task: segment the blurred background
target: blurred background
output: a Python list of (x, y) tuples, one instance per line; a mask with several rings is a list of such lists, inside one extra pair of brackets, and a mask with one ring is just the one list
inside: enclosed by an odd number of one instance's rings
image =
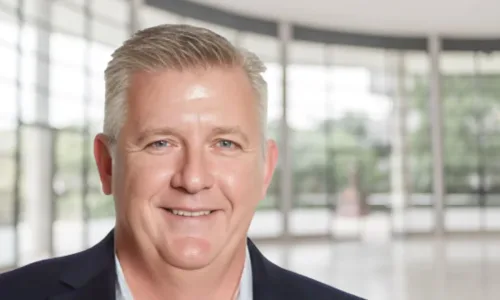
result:
[(280, 265), (372, 300), (445, 299), (498, 299), (500, 287), (500, 121), (500, 2), (495, 0), (434, 1), (358, 0), (229, 1), (225, 0), (0, 0), (0, 270), (12, 269), (38, 259), (71, 253), (90, 247), (106, 235), (114, 223), (113, 199), (103, 196), (91, 150), (93, 138), (101, 129), (104, 109), (104, 87), (103, 72), (113, 50), (138, 29), (165, 23), (184, 23), (211, 28), (235, 44), (257, 53), (267, 64), (265, 76), (269, 86), (269, 135), (280, 143), (281, 158), (269, 194), (257, 211), (249, 233), (269, 258)]

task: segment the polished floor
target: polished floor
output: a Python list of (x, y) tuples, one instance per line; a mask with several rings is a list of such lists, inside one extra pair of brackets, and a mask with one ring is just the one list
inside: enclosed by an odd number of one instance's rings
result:
[(269, 258), (280, 265), (371, 300), (496, 300), (500, 299), (500, 238), (488, 237), (474, 237), (470, 236), (437, 241), (432, 238), (421, 238), (408, 240), (377, 243), (373, 242), (317, 242), (297, 243), (290, 245), (263, 244), (259, 247)]

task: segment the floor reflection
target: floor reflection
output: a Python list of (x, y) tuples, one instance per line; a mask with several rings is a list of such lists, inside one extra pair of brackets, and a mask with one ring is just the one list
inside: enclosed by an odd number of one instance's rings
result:
[(500, 241), (490, 237), (463, 237), (459, 238), (450, 238), (446, 241), (436, 241), (432, 238), (376, 243), (348, 242), (336, 243), (324, 241), (320, 242), (294, 243), (293, 245), (261, 243), (260, 248), (270, 259), (280, 265), (361, 296), (371, 300), (447, 300), (472, 299), (497, 300), (500, 293)]

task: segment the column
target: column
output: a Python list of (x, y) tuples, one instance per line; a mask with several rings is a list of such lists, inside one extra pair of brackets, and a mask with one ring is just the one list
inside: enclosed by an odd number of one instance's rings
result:
[(408, 189), (408, 147), (406, 139), (407, 135), (406, 121), (407, 119), (407, 100), (405, 94), (405, 75), (404, 54), (400, 52), (391, 53), (388, 76), (392, 79), (389, 84), (392, 85), (390, 89), (393, 93), (393, 128), (391, 144), (391, 195), (392, 211), (391, 215), (392, 221), (392, 234), (395, 236), (400, 236), (406, 233), (405, 219), (406, 207), (408, 203), (409, 194)]
[(444, 173), (443, 150), (443, 130), (441, 88), (440, 59), (441, 45), (441, 38), (437, 35), (431, 35), (428, 40), (428, 49), (430, 61), (430, 74), (429, 78), (430, 82), (429, 101), (431, 127), (431, 131), (433, 178), (433, 195), (435, 226), (435, 232), (438, 236), (443, 235), (445, 230), (444, 225), (444, 204), (445, 190)]
[[(41, 26), (36, 28), (36, 48), (37, 58), (34, 66), (37, 86), (34, 102), (35, 120), (34, 126), (24, 124), (25, 135), (23, 141), (21, 150), (23, 163), (22, 172), (26, 179), (25, 184), (26, 193), (25, 204), (26, 214), (25, 218), (27, 227), (26, 236), (21, 252), (26, 249), (28, 253), (22, 253), (21, 262), (22, 263), (53, 256), (53, 235), (52, 228), (54, 213), (53, 174), (54, 176), (53, 141), (54, 134), (50, 128), (49, 98), (50, 74), (49, 54), (50, 50), (50, 27)], [(36, 5), (36, 11), (41, 24), (50, 24), (51, 6), (51, 0), (28, 1), (25, 5)]]
[(281, 44), (281, 52), (280, 54), (282, 70), (282, 108), (283, 112), (281, 122), (280, 151), (281, 178), (280, 203), (281, 203), (280, 212), (282, 216), (283, 228), (283, 237), (286, 238), (290, 236), (290, 215), (292, 207), (292, 175), (291, 146), (288, 122), (287, 79), (288, 53), (288, 47), (291, 40), (292, 30), (291, 25), (286, 22), (281, 22), (279, 25), (279, 37)]
[(82, 179), (82, 204), (82, 245), (84, 249), (90, 247), (89, 226), (90, 228), (90, 210), (88, 201), (89, 191), (90, 191), (89, 182), (90, 164), (94, 163), (86, 152), (91, 149), (92, 141), (90, 135), (90, 131), (91, 113), (90, 109), (92, 98), (92, 90), (93, 90), (91, 77), (92, 77), (91, 59), (92, 39), (93, 34), (92, 29), (93, 15), (92, 8), (93, 0), (85, 0), (83, 8), (84, 10), (84, 36), (86, 45), (84, 57), (84, 64), (83, 68), (84, 78), (84, 108), (83, 115), (84, 119), (83, 136)]
[(22, 168), (21, 161), (22, 163), (21, 153), (22, 143), (21, 139), (22, 129), (21, 123), (22, 109), (22, 84), (21, 80), (23, 77), (22, 67), (24, 51), (22, 47), (23, 43), (23, 34), (26, 23), (24, 9), (24, 0), (18, 0), (16, 12), (18, 29), (17, 34), (16, 47), (17, 45), (16, 68), (16, 115), (17, 122), (16, 131), (16, 144), (15, 161), (16, 165), (15, 170), (15, 184), (13, 192), (14, 198), (14, 216), (13, 223), (15, 227), (14, 240), (14, 266), (20, 265), (21, 255), (21, 234), (19, 230), (21, 228), (20, 224), (21, 214), (21, 183), (20, 179), (22, 172)]

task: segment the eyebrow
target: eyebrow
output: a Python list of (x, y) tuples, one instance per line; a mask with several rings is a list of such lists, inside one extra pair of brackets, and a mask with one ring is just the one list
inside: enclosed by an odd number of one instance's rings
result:
[[(137, 139), (137, 143), (141, 144), (147, 139), (152, 136), (161, 135), (166, 136), (164, 135), (168, 135), (181, 136), (180, 132), (174, 128), (170, 127), (161, 127), (163, 128), (147, 129), (143, 130), (139, 132), (139, 135)], [(249, 140), (248, 136), (243, 132), (239, 126), (221, 126), (212, 128), (211, 135), (237, 135), (242, 138), (244, 142), (248, 144)]]

